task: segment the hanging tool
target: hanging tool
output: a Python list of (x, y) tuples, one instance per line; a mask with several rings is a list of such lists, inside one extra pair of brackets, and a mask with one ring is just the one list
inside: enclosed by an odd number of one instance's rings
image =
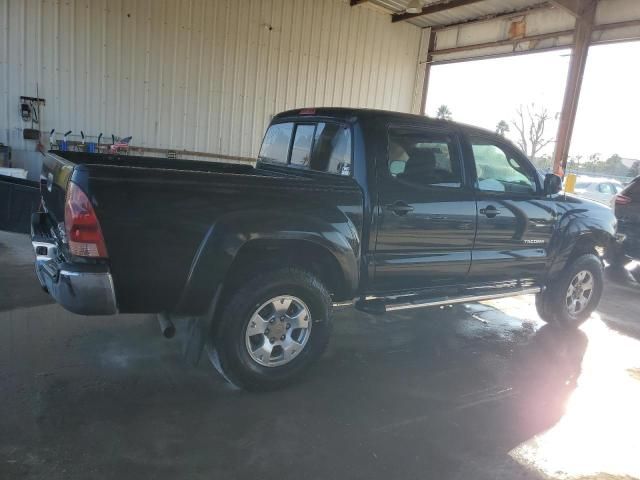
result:
[[(42, 102), (37, 102), (36, 118), (36, 123), (38, 123), (38, 141), (36, 147), (36, 151), (38, 151), (44, 155), (45, 148), (42, 142), (42, 126), (40, 112), (40, 103)], [(40, 84), (36, 83), (36, 96), (39, 97), (39, 85)]]
[(55, 138), (55, 129), (52, 129), (50, 132), (49, 141), (50, 145), (50, 149), (53, 150), (55, 146), (57, 146)]
[(31, 121), (31, 128), (23, 128), (23, 139), (30, 140), (40, 140), (40, 130), (35, 128), (34, 129), (34, 124), (40, 124), (40, 103), (45, 104), (45, 99), (39, 98), (38, 84), (36, 87), (36, 97), (22, 96), (20, 98), (21, 105), (20, 107), (21, 117), (23, 122)]

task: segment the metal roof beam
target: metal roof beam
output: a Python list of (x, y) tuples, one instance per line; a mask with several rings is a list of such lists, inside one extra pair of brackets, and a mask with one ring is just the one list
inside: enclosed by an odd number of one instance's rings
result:
[(583, 7), (582, 0), (550, 0), (553, 4), (561, 8), (575, 17), (579, 17), (582, 13)]
[(505, 19), (518, 16), (526, 15), (535, 11), (541, 10), (545, 10), (551, 7), (551, 3), (549, 1), (545, 1), (525, 8), (512, 10), (511, 11), (491, 14), (486, 15), (482, 17), (470, 19), (465, 21), (448, 24), (433, 26), (432, 29), (436, 31), (440, 31), (451, 28), (474, 25), (495, 20)]
[(424, 6), (420, 13), (411, 13), (405, 12), (392, 14), (391, 19), (393, 23), (403, 21), (417, 17), (441, 12), (455, 8), (481, 2), (485, 0), (438, 0), (438, 1)]

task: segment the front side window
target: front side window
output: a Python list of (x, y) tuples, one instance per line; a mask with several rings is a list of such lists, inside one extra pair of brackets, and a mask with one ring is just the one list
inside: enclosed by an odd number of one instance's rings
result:
[(390, 127), (388, 137), (388, 166), (390, 174), (399, 181), (421, 187), (460, 187), (462, 183), (462, 177), (460, 161), (455, 143), (452, 137), (445, 133), (428, 132), (421, 129)]
[(265, 135), (259, 155), (259, 159), (274, 162), (287, 164), (289, 147), (294, 125), (293, 123), (281, 123), (271, 125)]
[(471, 142), (476, 168), (479, 190), (491, 192), (503, 192), (523, 194), (531, 194), (536, 192), (537, 188), (534, 175), (523, 161), (489, 140), (478, 138), (472, 138)]

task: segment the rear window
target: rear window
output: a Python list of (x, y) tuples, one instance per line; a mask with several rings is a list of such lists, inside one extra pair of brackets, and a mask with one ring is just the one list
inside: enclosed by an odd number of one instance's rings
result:
[(265, 135), (259, 156), (259, 159), (264, 160), (281, 163), (287, 163), (289, 147), (294, 125), (293, 123), (279, 123), (270, 126)]
[(259, 156), (259, 160), (293, 165), (311, 170), (342, 175), (351, 175), (352, 153), (351, 131), (347, 126), (336, 123), (324, 122), (301, 122), (299, 123), (281, 123), (271, 125), (266, 133)]

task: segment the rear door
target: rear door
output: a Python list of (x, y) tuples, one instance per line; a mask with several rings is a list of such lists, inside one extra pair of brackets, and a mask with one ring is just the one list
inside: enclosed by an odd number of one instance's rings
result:
[(387, 159), (376, 165), (376, 180), (378, 196), (378, 225), (375, 256), (374, 290), (378, 292), (407, 291), (440, 286), (457, 285), (464, 281), (470, 266), (476, 219), (476, 208), (473, 190), (466, 184), (459, 141), (456, 131), (445, 129), (434, 129), (423, 126), (389, 126), (387, 137)]
[(475, 185), (477, 201), (478, 221), (477, 233), (473, 250), (473, 259), (468, 279), (469, 283), (487, 283), (511, 280), (536, 280), (544, 274), (548, 257), (548, 249), (556, 218), (556, 205), (552, 198), (543, 196), (540, 177), (531, 163), (516, 149), (492, 136), (474, 135), (467, 136), (466, 150), (473, 159), (476, 177)]

